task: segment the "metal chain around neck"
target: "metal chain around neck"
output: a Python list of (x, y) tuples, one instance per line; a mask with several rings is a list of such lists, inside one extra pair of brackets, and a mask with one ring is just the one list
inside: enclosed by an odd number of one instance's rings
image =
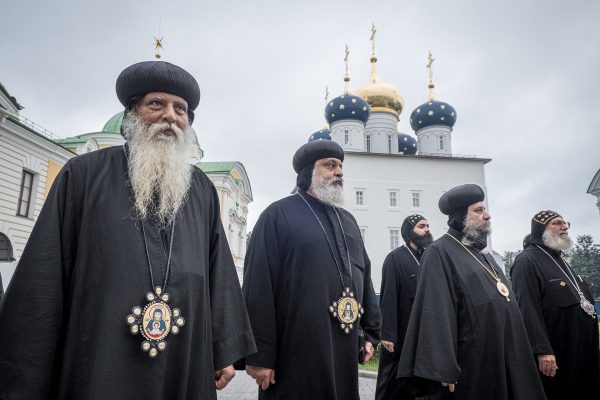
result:
[[(299, 192), (295, 192), (304, 202), (311, 211), (320, 226), (328, 244), (341, 281), (342, 289), (346, 288), (340, 266), (339, 266), (332, 243), (331, 242), (321, 221), (311, 205), (309, 203)], [(345, 237), (345, 233), (341, 224), (341, 221), (338, 214), (336, 209), (333, 207), (342, 231), (342, 235), (344, 236), (344, 242), (346, 249), (349, 265), (349, 269), (350, 284), (352, 284), (352, 272), (350, 260), (350, 256), (348, 246)], [(341, 263), (344, 264), (343, 258)]]

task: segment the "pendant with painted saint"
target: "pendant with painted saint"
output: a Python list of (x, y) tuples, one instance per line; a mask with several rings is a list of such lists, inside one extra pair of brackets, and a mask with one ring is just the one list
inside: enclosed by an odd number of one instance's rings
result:
[(132, 313), (126, 316), (126, 322), (129, 326), (130, 333), (134, 335), (140, 333), (146, 339), (141, 344), (141, 349), (148, 354), (149, 358), (156, 358), (158, 354), (167, 348), (166, 338), (170, 333), (174, 334), (178, 334), (185, 323), (185, 320), (181, 314), (180, 308), (172, 308), (167, 304), (170, 300), (170, 295), (162, 290), (158, 285), (152, 292), (148, 292), (145, 297), (148, 303), (144, 307), (140, 306), (136, 306), (132, 308)]
[(504, 283), (499, 280), (497, 282), (497, 289), (501, 295), (505, 297), (507, 301), (510, 301), (509, 297), (510, 293), (508, 288)]
[(580, 298), (580, 305), (583, 310), (589, 315), (593, 318), (596, 318), (596, 314), (594, 305), (584, 297), (582, 293), (579, 294)]
[(340, 323), (340, 327), (347, 335), (353, 329), (357, 321), (364, 313), (364, 309), (354, 297), (354, 293), (350, 288), (346, 288), (342, 293), (340, 298), (329, 306), (329, 311), (333, 317), (337, 319)]

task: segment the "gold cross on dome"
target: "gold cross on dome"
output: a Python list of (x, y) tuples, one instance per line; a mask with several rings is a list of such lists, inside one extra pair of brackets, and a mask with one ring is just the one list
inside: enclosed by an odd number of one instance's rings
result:
[(370, 39), (372, 43), (372, 54), (375, 54), (375, 40), (376, 28), (374, 22), (372, 22), (371, 35)]
[(163, 37), (158, 38), (158, 37), (155, 36), (154, 38), (155, 42), (155, 51), (156, 49), (155, 58), (157, 59), (161, 59), (160, 50), (164, 50), (163, 41)]
[(435, 60), (432, 56), (432, 54), (430, 50), (429, 52), (428, 59), (427, 61), (426, 68), (429, 69), (429, 80), (431, 81), (433, 76), (432, 67), (432, 65)]
[(346, 43), (345, 51), (345, 55), (344, 59), (345, 65), (345, 76), (348, 76), (348, 71), (349, 53), (348, 45)]

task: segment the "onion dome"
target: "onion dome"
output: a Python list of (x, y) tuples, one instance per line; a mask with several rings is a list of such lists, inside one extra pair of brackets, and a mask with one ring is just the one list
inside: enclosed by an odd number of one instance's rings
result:
[(344, 94), (331, 100), (327, 105), (325, 109), (325, 118), (330, 125), (341, 120), (356, 120), (360, 121), (365, 125), (370, 115), (370, 108), (368, 103), (360, 97), (350, 94)]
[(399, 90), (393, 86), (389, 84), (381, 82), (377, 74), (376, 64), (377, 62), (377, 57), (373, 54), (370, 59), (371, 63), (371, 76), (369, 80), (369, 83), (356, 90), (356, 94), (366, 100), (373, 111), (385, 111), (392, 112), (398, 115), (400, 114), (404, 107), (404, 100)]
[(310, 136), (308, 141), (310, 142), (318, 140), (331, 140), (331, 132), (328, 128), (324, 128), (314, 133)]
[(426, 127), (434, 125), (443, 125), (452, 128), (456, 121), (456, 111), (450, 104), (435, 100), (431, 100), (417, 107), (412, 113), (410, 117), (410, 123), (413, 130), (417, 131)]
[(402, 133), (398, 133), (398, 148), (400, 154), (409, 155), (415, 155), (417, 151), (417, 143), (416, 139), (409, 135)]

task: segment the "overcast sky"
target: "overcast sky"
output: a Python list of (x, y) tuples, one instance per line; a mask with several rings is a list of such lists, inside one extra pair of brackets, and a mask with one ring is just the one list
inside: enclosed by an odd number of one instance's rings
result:
[(351, 85), (357, 87), (365, 83), (369, 75), (370, 33), (372, 21), (377, 25), (376, 49), (380, 79), (397, 87), (405, 97), (405, 109), (401, 116), (401, 130), (414, 135), (409, 124), (409, 113), (426, 99), (427, 72), (425, 66), (428, 50), (433, 51), (436, 97), (455, 106), (458, 118), (453, 133), (453, 152), (493, 159), (486, 167), (486, 180), (494, 229), (493, 240), (496, 251), (517, 250), (529, 226), (531, 216), (540, 209), (555, 209), (572, 222), (572, 234), (590, 233), (600, 243), (600, 215), (593, 196), (586, 194), (589, 183), (600, 166), (600, 3), (596, 1), (374, 1), (163, 1), (63, 0), (51, 2), (18, 0), (3, 3), (0, 30), (0, 82), (25, 107), (21, 114), (63, 137), (97, 131), (121, 108), (114, 91), (115, 78), (126, 65), (153, 58), (153, 35), (164, 36), (163, 59), (188, 69), (198, 80), (203, 93), (194, 124), (207, 161), (242, 161), (250, 177), (254, 197), (249, 216), (250, 229), (267, 204), (288, 194), (295, 180), (290, 161), (295, 150), (323, 125), (324, 89), (327, 84), (333, 97), (342, 91), (344, 45), (349, 44)]

